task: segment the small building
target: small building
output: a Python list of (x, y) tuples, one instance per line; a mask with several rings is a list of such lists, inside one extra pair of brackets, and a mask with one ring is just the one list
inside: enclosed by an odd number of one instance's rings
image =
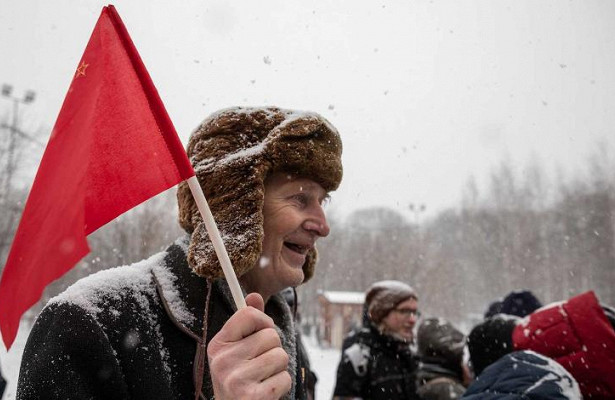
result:
[(319, 328), (321, 342), (335, 348), (341, 348), (343, 340), (351, 329), (361, 326), (362, 322), (363, 305), (366, 295), (362, 292), (334, 291), (321, 291), (318, 296), (318, 300), (320, 305), (320, 315), (321, 323)]

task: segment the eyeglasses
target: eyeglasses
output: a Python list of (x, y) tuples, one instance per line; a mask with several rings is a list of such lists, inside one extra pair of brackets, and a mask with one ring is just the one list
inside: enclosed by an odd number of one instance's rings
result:
[(411, 317), (420, 318), (421, 314), (422, 313), (418, 310), (412, 309), (403, 308), (401, 309), (394, 309), (392, 310), (406, 317)]

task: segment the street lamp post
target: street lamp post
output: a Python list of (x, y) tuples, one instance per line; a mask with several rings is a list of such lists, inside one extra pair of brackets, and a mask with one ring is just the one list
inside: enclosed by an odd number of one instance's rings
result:
[(421, 203), (421, 204), (410, 203), (409, 206), (410, 211), (413, 212), (415, 221), (414, 221), (417, 228), (417, 232), (419, 229), (419, 217), (421, 213), (425, 212), (426, 208), (426, 205)]
[(414, 221), (416, 229), (416, 255), (414, 258), (415, 262), (414, 263), (415, 274), (417, 274), (423, 259), (422, 250), (422, 241), (420, 227), (420, 223), (419, 218), (421, 213), (425, 212), (426, 208), (426, 205), (422, 203), (409, 203), (409, 210), (413, 213), (414, 217)]
[(11, 125), (8, 126), (10, 135), (9, 133), (7, 152), (6, 179), (4, 183), (4, 194), (8, 197), (11, 186), (13, 175), (15, 171), (15, 156), (16, 136), (20, 131), (18, 126), (19, 122), (19, 104), (29, 104), (34, 102), (36, 95), (34, 91), (30, 90), (26, 91), (22, 98), (12, 96), (13, 88), (10, 84), (3, 84), (1, 92), (2, 96), (13, 102)]

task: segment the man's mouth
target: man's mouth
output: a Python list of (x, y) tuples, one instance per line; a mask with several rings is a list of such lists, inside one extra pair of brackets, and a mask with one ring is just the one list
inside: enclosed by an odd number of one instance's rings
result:
[(288, 242), (284, 242), (284, 246), (288, 248), (292, 251), (305, 256), (311, 247), (312, 246), (305, 246), (294, 243)]

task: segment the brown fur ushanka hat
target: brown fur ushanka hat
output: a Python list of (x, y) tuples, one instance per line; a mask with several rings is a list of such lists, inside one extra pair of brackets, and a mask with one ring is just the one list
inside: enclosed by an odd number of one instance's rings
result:
[[(223, 109), (209, 117), (192, 133), (187, 148), (187, 152), (215, 219), (237, 276), (242, 276), (256, 264), (261, 253), (263, 237), (263, 212), (265, 179), (274, 172), (282, 172), (314, 180), (328, 192), (338, 188), (342, 175), (341, 155), (342, 145), (338, 132), (330, 123), (318, 114), (273, 108), (238, 108)], [(196, 274), (207, 278), (223, 277), (223, 273), (204, 224), (186, 182), (181, 182), (178, 188), (179, 222), (186, 231), (192, 234), (188, 252), (188, 262)], [(317, 255), (316, 248), (308, 253), (303, 269), (305, 283), (313, 274)]]

